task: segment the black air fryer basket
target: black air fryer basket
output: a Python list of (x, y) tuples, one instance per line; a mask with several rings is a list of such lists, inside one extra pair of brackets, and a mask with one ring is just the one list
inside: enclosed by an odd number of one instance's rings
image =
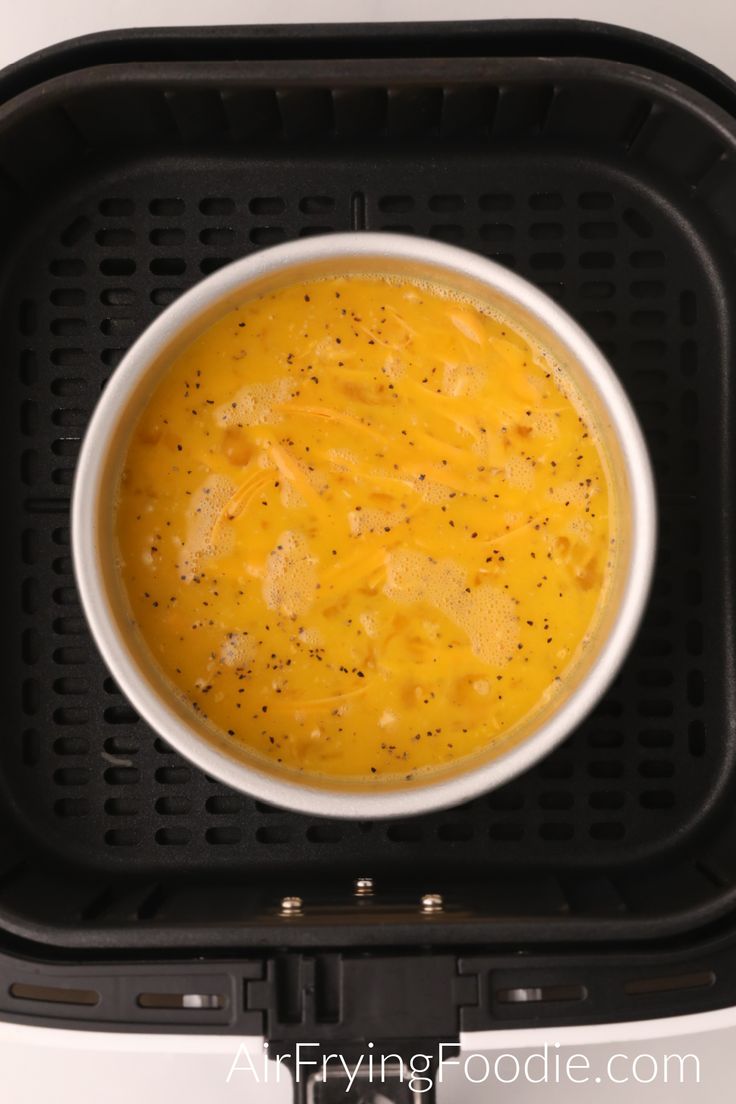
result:
[[(7, 645), (0, 758), (0, 1017), (17, 1022), (116, 1030), (266, 1034), (274, 1050), (296, 1038), (336, 1042), (388, 1038), (398, 1047), (484, 1028), (640, 1019), (710, 1009), (736, 1003), (736, 839), (733, 466), (736, 207), (736, 86), (689, 55), (647, 38), (591, 24), (533, 22), (113, 33), (84, 39), (36, 55), (0, 75), (0, 336), (4, 379), (5, 569), (0, 579)], [(72, 575), (67, 508), (80, 440), (100, 389), (137, 333), (186, 287), (236, 257), (284, 239), (353, 228), (418, 233), (468, 246), (530, 278), (576, 317), (610, 357), (641, 419), (656, 471), (660, 516), (659, 550), (651, 601), (631, 656), (602, 704), (561, 748), (515, 782), (459, 808), (389, 823), (312, 820), (238, 795), (184, 762), (136, 716), (102, 666), (84, 623)], [(441, 894), (442, 908), (422, 909), (425, 894)], [(357, 878), (373, 879), (373, 893), (356, 892)], [(301, 911), (281, 906), (284, 897), (301, 897)]]

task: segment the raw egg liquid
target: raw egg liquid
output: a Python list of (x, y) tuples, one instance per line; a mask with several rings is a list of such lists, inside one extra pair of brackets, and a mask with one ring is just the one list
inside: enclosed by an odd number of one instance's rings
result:
[(601, 449), (583, 408), (549, 358), (501, 319), (439, 287), (397, 279), (356, 275), (301, 283), (244, 303), (204, 332), (166, 369), (131, 436), (120, 483), (116, 517), (120, 572), (136, 627), (168, 680), (196, 713), (227, 739), (283, 769), (354, 781), (415, 780), (501, 741), (560, 687), (585, 646), (610, 570), (608, 482)]

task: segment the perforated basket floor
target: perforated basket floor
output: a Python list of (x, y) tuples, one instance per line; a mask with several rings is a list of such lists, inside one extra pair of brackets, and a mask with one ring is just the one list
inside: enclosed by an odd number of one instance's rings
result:
[[(0, 793), (12, 849), (0, 891), (0, 910), (11, 929), (89, 945), (106, 937), (163, 942), (188, 923), (195, 941), (228, 942), (236, 918), (268, 926), (279, 894), (298, 891), (320, 902), (324, 924), (333, 904), (348, 907), (352, 878), (368, 874), (386, 889), (394, 921), (419, 892), (443, 887), (457, 911), (437, 920), (437, 938), (461, 938), (464, 921), (500, 940), (511, 936), (511, 916), (545, 935), (600, 938), (602, 919), (619, 929), (665, 931), (726, 909), (735, 879), (727, 818), (733, 799), (733, 690), (729, 361), (732, 357), (727, 309), (732, 305), (736, 127), (727, 114), (693, 93), (615, 63), (546, 60), (374, 62), (108, 65), (59, 78), (7, 104), (0, 112), (1, 335), (6, 384), (6, 539), (12, 563), (0, 581), (10, 658), (3, 668), (5, 719), (0, 746)], [(100, 389), (136, 334), (183, 290), (233, 258), (287, 238), (347, 229), (387, 229), (455, 241), (512, 267), (547, 291), (581, 322), (610, 357), (641, 418), (659, 483), (660, 545), (652, 597), (639, 638), (616, 684), (595, 712), (562, 747), (514, 783), (457, 809), (403, 821), (359, 823), (309, 819), (237, 795), (182, 761), (135, 716), (97, 658), (77, 601), (69, 548), (68, 503), (80, 439)], [(53, 900), (49, 867), (66, 888)], [(207, 879), (208, 909), (196, 897), (200, 880)], [(290, 927), (290, 940), (309, 927), (310, 916)], [(369, 937), (390, 939), (391, 920)]]

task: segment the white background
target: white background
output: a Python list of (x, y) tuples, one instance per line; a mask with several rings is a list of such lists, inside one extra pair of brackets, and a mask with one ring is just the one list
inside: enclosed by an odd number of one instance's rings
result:
[(484, 19), (540, 17), (597, 20), (634, 28), (672, 40), (736, 76), (736, 6), (733, 0), (0, 0), (0, 66), (39, 48), (70, 37), (108, 28), (139, 26), (313, 22), (373, 22), (407, 20)]
[[(632, 27), (674, 41), (736, 77), (736, 0), (451, 0), (259, 0), (7, 0), (0, 0), (0, 67), (35, 50), (70, 37), (115, 27), (298, 22), (340, 22), (538, 17), (583, 18)], [(231, 1042), (140, 1037), (94, 1037), (87, 1034), (22, 1029), (0, 1024), (0, 1101), (4, 1104), (110, 1104), (216, 1104), (234, 1100), (255, 1104), (286, 1104), (292, 1097), (287, 1086), (259, 1089), (247, 1074), (235, 1075), (229, 1085), (225, 1081), (234, 1051)], [(604, 1067), (608, 1055), (615, 1051), (646, 1052), (659, 1057), (666, 1053), (696, 1053), (701, 1065), (701, 1087), (669, 1085), (548, 1085), (470, 1086), (458, 1080), (444, 1085), (439, 1097), (441, 1104), (569, 1104), (624, 1104), (731, 1104), (736, 1094), (736, 1011), (689, 1024), (686, 1035), (649, 1041), (656, 1028), (643, 1025), (638, 1041), (618, 1042), (625, 1029), (610, 1029), (608, 1044), (583, 1042), (583, 1034), (566, 1052), (583, 1050), (595, 1069)], [(504, 1039), (504, 1051), (521, 1041)], [(545, 1037), (553, 1045), (557, 1035), (551, 1030)], [(516, 1047), (522, 1062), (526, 1052)]]

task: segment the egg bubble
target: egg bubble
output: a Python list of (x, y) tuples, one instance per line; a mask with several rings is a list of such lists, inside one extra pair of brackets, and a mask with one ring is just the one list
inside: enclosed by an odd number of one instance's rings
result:
[(223, 427), (243, 425), (255, 426), (281, 421), (281, 414), (274, 408), (288, 400), (295, 385), (293, 380), (287, 376), (269, 383), (258, 382), (247, 384), (234, 393), (229, 401), (215, 408), (214, 415), (217, 422)]
[(467, 637), (473, 652), (480, 659), (493, 666), (502, 666), (508, 661), (518, 642), (518, 622), (513, 597), (488, 582), (469, 589), (463, 569), (453, 560), (437, 560), (413, 549), (402, 548), (389, 555), (387, 577), (383, 592), (395, 601), (403, 604), (425, 602), (433, 606), (451, 620)]
[(197, 566), (202, 558), (213, 557), (227, 553), (233, 545), (233, 531), (231, 526), (219, 524), (226, 506), (237, 487), (228, 477), (212, 472), (192, 495), (187, 516), (186, 534), (182, 544), (182, 553), (181, 557), (183, 581), (188, 581), (197, 570)]
[(262, 584), (263, 599), (268, 608), (281, 611), (287, 615), (302, 614), (309, 609), (316, 593), (318, 580), (316, 559), (310, 554), (305, 536), (297, 530), (289, 530), (282, 533), (268, 556)]

